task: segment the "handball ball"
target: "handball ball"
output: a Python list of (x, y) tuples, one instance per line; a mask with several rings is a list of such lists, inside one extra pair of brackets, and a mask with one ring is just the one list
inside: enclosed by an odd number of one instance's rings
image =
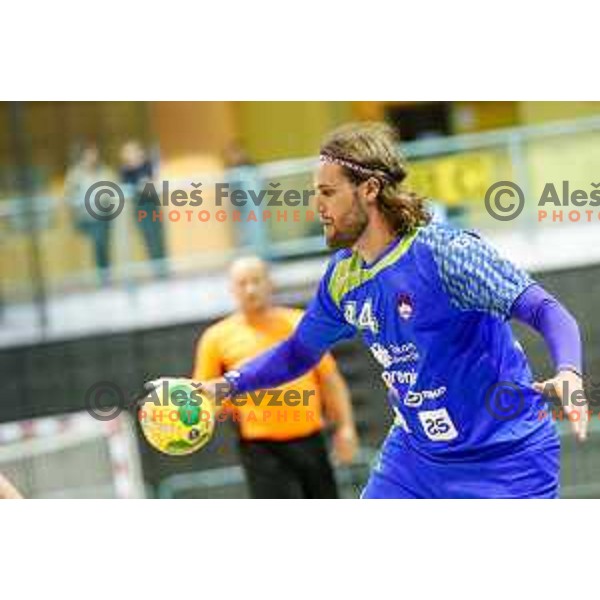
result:
[(206, 445), (211, 438), (214, 430), (215, 416), (213, 403), (207, 398), (187, 379), (165, 379), (160, 387), (155, 390), (142, 401), (137, 415), (143, 434), (150, 445), (160, 452), (173, 456), (190, 454), (197, 451)]

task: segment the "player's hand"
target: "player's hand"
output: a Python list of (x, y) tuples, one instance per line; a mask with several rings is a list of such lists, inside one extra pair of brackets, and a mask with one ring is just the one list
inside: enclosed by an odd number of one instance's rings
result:
[(555, 377), (543, 382), (536, 382), (533, 386), (536, 391), (543, 393), (554, 392), (560, 400), (565, 413), (570, 422), (574, 434), (577, 440), (581, 442), (585, 441), (587, 437), (588, 425), (588, 404), (584, 395), (582, 378), (575, 372), (568, 370), (564, 370), (559, 372)]
[(339, 464), (346, 465), (352, 463), (358, 448), (358, 435), (353, 424), (339, 426), (335, 431), (333, 435), (333, 441), (334, 459)]

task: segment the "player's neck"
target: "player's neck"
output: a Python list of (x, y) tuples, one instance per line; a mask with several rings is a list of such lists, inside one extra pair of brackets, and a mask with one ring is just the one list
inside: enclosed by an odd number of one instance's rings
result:
[(358, 253), (366, 264), (373, 264), (380, 256), (399, 235), (393, 232), (385, 223), (370, 223), (354, 246), (354, 250)]

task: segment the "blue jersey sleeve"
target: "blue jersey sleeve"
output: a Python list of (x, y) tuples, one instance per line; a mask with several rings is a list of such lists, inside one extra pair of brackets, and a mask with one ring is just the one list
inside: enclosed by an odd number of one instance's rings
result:
[(321, 354), (338, 341), (353, 337), (356, 329), (346, 321), (340, 308), (334, 303), (329, 290), (329, 279), (332, 269), (329, 269), (320, 282), (317, 293), (309, 305), (306, 312), (297, 329), (297, 337), (303, 344), (316, 350)]
[(497, 251), (481, 239), (474, 231), (457, 231), (446, 228), (427, 237), (426, 241), (430, 247), (445, 289), (453, 305), (463, 310), (474, 310), (483, 311), (504, 319), (510, 318), (512, 305), (522, 292), (534, 283), (529, 275), (499, 255)]
[(315, 366), (327, 350), (340, 339), (353, 337), (355, 329), (346, 322), (340, 310), (334, 303), (329, 293), (328, 282), (331, 268), (320, 282), (317, 294), (311, 302), (293, 334), (285, 341), (243, 365), (239, 370), (226, 373), (225, 378), (232, 384), (235, 394), (276, 387), (301, 376)]
[(539, 285), (532, 285), (516, 299), (511, 311), (511, 316), (530, 326), (542, 335), (550, 351), (557, 372), (563, 370), (574, 370), (580, 374), (582, 373), (582, 348), (580, 331), (576, 319), (559, 302)]

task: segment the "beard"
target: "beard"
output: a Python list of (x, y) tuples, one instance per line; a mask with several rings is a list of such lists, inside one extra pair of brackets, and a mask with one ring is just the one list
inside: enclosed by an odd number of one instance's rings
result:
[(354, 192), (353, 204), (351, 210), (328, 227), (325, 234), (328, 248), (336, 250), (351, 247), (355, 244), (367, 227), (369, 219), (367, 214), (360, 204), (357, 192)]

